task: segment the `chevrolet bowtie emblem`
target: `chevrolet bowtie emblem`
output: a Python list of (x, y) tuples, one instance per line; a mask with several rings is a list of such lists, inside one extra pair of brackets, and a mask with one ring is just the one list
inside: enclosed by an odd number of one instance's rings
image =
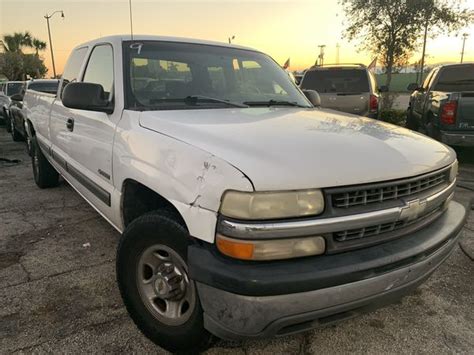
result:
[(406, 207), (402, 208), (402, 210), (400, 214), (400, 220), (406, 220), (410, 221), (415, 219), (423, 213), (426, 208), (426, 200), (422, 200), (416, 199), (418, 200), (413, 200), (408, 202)]

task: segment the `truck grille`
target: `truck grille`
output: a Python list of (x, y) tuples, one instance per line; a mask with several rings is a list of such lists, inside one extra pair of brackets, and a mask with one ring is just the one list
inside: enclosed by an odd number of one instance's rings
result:
[(341, 242), (357, 239), (365, 238), (374, 236), (385, 233), (391, 232), (416, 224), (421, 224), (431, 216), (435, 215), (436, 213), (440, 212), (441, 208), (439, 205), (436, 209), (416, 219), (410, 221), (406, 220), (402, 220), (376, 225), (360, 228), (336, 232), (332, 234), (336, 241)]
[(343, 208), (345, 209), (357, 206), (362, 206), (377, 203), (382, 203), (391, 200), (395, 200), (404, 197), (412, 196), (448, 182), (448, 169), (437, 173), (425, 175), (418, 178), (401, 180), (392, 183), (378, 184), (365, 185), (340, 192), (331, 193), (332, 201), (333, 208)]

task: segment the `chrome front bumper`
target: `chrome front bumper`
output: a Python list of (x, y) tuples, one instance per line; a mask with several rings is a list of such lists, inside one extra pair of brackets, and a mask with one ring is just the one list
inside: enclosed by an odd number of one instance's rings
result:
[[(205, 327), (214, 334), (224, 339), (239, 339), (287, 335), (348, 318), (366, 311), (391, 302), (417, 287), (449, 256), (457, 242), (458, 235), (465, 220), (466, 212), (463, 206), (456, 202), (451, 202), (446, 212), (430, 226), (403, 238), (409, 238), (408, 242), (417, 244), (417, 240), (433, 241), (412, 249), (417, 249), (417, 257), (410, 257), (411, 262), (402, 266), (388, 265), (381, 270), (372, 272), (375, 276), (324, 288), (302, 292), (259, 296), (255, 295), (244, 295), (224, 290), (197, 280), (197, 285), (204, 314)], [(352, 269), (356, 270), (362, 266), (355, 263)], [(255, 278), (256, 284), (259, 278)]]

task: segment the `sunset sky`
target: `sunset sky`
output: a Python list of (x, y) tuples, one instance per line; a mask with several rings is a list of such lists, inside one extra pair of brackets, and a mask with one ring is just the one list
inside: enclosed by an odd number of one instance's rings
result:
[[(326, 44), (325, 63), (336, 62), (336, 44), (340, 43), (340, 62), (359, 62), (368, 64), (372, 59), (370, 54), (357, 51), (356, 43), (349, 43), (341, 37), (343, 31), (344, 16), (341, 8), (336, 0), (243, 0), (188, 1), (176, 0), (132, 0), (134, 33), (150, 34), (197, 38), (226, 42), (229, 36), (235, 35), (234, 43), (256, 48), (269, 54), (282, 65), (291, 56), (291, 70), (303, 69), (313, 64), (319, 51), (317, 45)], [(64, 10), (65, 20), (57, 14), (51, 19), (51, 25), (57, 72), (61, 73), (70, 50), (78, 44), (99, 37), (114, 34), (130, 33), (128, 0), (84, 0), (80, 1), (0, 0), (0, 34), (29, 30), (36, 37), (48, 42), (46, 22), (43, 16), (56, 10)], [(452, 35), (451, 37), (443, 36), (428, 42), (427, 50), (429, 63), (449, 61), (459, 61), (462, 42), (459, 36)], [(462, 31), (470, 34), (466, 42), (465, 61), (474, 61), (474, 26)], [(48, 67), (51, 69), (51, 59), (49, 49), (42, 53)], [(463, 5), (474, 9), (474, 0), (466, 0)], [(418, 53), (412, 60), (420, 58)], [(52, 76), (52, 68), (48, 74)]]

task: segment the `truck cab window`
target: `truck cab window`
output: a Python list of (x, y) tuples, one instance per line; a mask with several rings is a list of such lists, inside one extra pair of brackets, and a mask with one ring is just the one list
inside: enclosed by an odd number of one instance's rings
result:
[(71, 82), (77, 81), (78, 76), (87, 51), (87, 47), (83, 47), (73, 51), (69, 58), (63, 73), (60, 88), (60, 96), (61, 96), (65, 86)]
[(112, 97), (114, 77), (113, 68), (113, 51), (111, 46), (107, 44), (103, 45), (99, 45), (94, 48), (90, 56), (85, 72), (84, 77), (82, 81), (96, 84), (100, 84), (103, 88), (107, 99), (110, 100)]

